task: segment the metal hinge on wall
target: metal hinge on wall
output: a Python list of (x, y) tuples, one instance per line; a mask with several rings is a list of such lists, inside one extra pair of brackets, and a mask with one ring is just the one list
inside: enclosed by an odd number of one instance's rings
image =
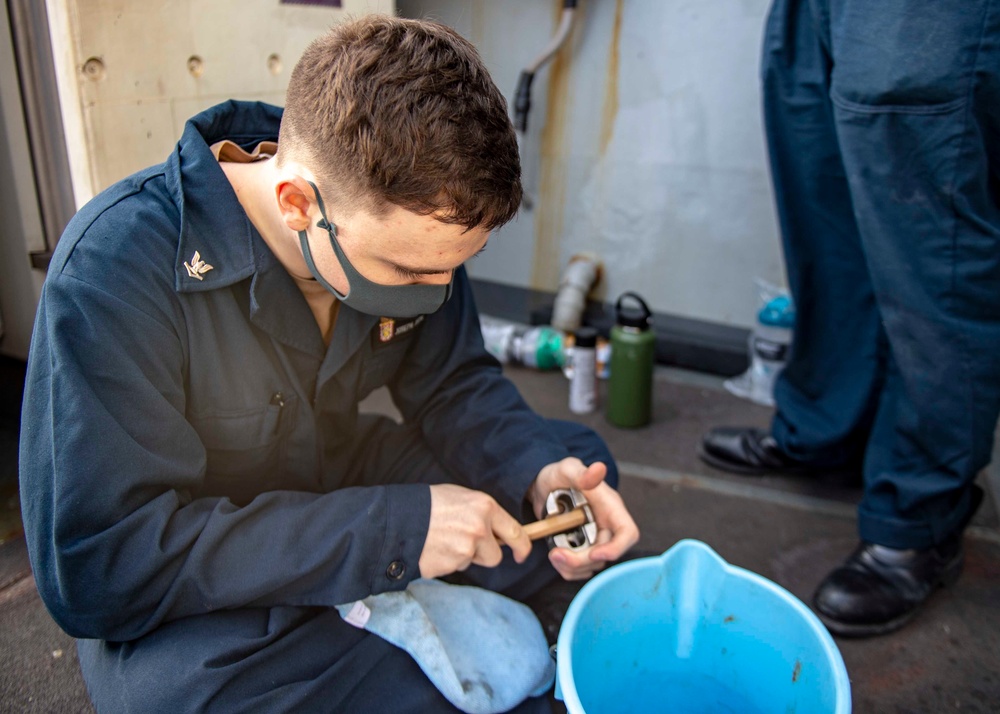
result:
[(29, 253), (30, 260), (32, 268), (44, 271), (47, 271), (49, 265), (53, 254), (52, 250), (46, 250), (42, 251), (34, 251)]

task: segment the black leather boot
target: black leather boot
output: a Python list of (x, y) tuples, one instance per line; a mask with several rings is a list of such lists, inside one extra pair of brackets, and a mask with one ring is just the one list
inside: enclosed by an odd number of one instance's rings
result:
[(816, 470), (793, 459), (784, 453), (770, 434), (762, 429), (743, 427), (721, 427), (710, 430), (703, 438), (698, 454), (701, 459), (715, 468), (739, 474), (790, 473), (799, 474)]
[(866, 637), (889, 633), (900, 628), (912, 619), (926, 600), (940, 587), (953, 585), (961, 573), (964, 560), (963, 535), (964, 528), (982, 501), (983, 491), (977, 486), (973, 486), (973, 501), (969, 516), (961, 528), (940, 544), (930, 549), (895, 549), (863, 541), (844, 564), (830, 573), (817, 589), (813, 599), (814, 609), (827, 628), (835, 634), (850, 637)]

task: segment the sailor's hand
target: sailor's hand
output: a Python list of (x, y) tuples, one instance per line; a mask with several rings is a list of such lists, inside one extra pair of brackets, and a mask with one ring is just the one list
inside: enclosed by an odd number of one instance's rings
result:
[(569, 457), (543, 467), (529, 491), (529, 497), (537, 518), (544, 517), (545, 502), (550, 492), (562, 488), (575, 488), (583, 493), (591, 509), (598, 527), (596, 543), (588, 548), (577, 551), (564, 548), (553, 548), (549, 554), (549, 561), (565, 580), (578, 580), (588, 578), (601, 569), (609, 562), (617, 560), (629, 550), (639, 540), (639, 531), (617, 491), (603, 481), (608, 471), (604, 463), (598, 462), (585, 466), (578, 458)]
[(508, 513), (490, 496), (482, 492), (451, 484), (430, 485), (431, 499), (430, 522), (426, 539), (419, 561), (420, 575), (425, 578), (433, 578), (465, 570), (472, 564), (490, 567), (498, 565), (502, 559), (501, 545), (509, 545), (517, 563), (524, 562), (531, 550), (531, 543), (519, 522)]

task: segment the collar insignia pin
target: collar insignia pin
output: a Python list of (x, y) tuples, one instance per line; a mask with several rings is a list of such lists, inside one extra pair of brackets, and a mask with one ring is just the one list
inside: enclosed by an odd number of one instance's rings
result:
[(213, 266), (206, 263), (201, 257), (199, 251), (195, 251), (190, 263), (186, 261), (183, 263), (190, 278), (194, 278), (200, 281), (204, 279), (203, 275), (207, 272), (213, 269)]

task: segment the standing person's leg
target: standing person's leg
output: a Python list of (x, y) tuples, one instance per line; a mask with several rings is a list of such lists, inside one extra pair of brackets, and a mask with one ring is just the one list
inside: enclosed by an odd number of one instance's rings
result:
[(841, 465), (861, 456), (882, 379), (884, 340), (857, 227), (829, 98), (831, 62), (817, 7), (808, 0), (774, 0), (765, 29), (762, 63), (763, 108), (772, 179), (790, 289), (797, 314), (789, 360), (775, 387), (776, 413), (769, 436), (752, 429), (715, 429), (706, 436), (702, 449), (703, 459), (720, 468), (748, 473)]
[(956, 577), (961, 567), (961, 533), (979, 502), (973, 479), (989, 460), (1000, 401), (1000, 212), (996, 197), (998, 72), (1000, 57), (1000, 8), (994, 0), (974, 0), (958, 6), (926, 0), (889, 0), (873, 3), (846, 0), (831, 3), (834, 68), (831, 95), (855, 208), (879, 306), (891, 349), (891, 366), (866, 453), (864, 497), (858, 513), (862, 547), (818, 590), (815, 603), (831, 628), (846, 634), (865, 635), (888, 631), (904, 624), (937, 585)]

